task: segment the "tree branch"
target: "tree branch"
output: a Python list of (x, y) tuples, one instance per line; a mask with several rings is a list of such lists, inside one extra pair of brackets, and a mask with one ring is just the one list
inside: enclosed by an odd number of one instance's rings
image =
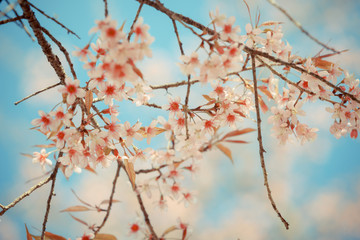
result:
[(47, 87), (36, 92), (14, 103), (16, 105), (17, 105), (22, 102), (28, 99), (41, 93), (50, 89), (58, 86), (61, 85), (61, 82), (59, 82), (55, 84)]
[(144, 217), (145, 222), (149, 229), (151, 234), (151, 237), (148, 239), (157, 240), (159, 239), (156, 233), (155, 232), (153, 227), (151, 223), (147, 212), (144, 206), (143, 200), (142, 199), (140, 193), (136, 193), (137, 195), (137, 199), (139, 203), (140, 207)]
[(43, 52), (46, 56), (48, 61), (51, 65), (55, 71), (61, 82), (63, 85), (65, 78), (65, 73), (62, 67), (62, 65), (59, 59), (52, 51), (51, 45), (47, 42), (42, 32), (42, 28), (40, 24), (36, 18), (34, 13), (31, 9), (28, 0), (24, 0), (20, 2), (20, 5), (23, 11), (25, 18), (28, 19), (30, 26), (33, 30), (38, 42), (41, 47)]
[(18, 16), (14, 18), (10, 18), (5, 20), (1, 20), (0, 23), (0, 25), (5, 24), (11, 22), (17, 21), (21, 19), (24, 19), (25, 18), (24, 15), (20, 15), (22, 16)]
[(118, 160), (117, 163), (117, 167), (115, 176), (113, 181), (113, 185), (109, 200), (109, 204), (107, 210), (106, 209), (106, 214), (101, 224), (94, 232), (95, 236), (98, 233), (105, 224), (110, 214), (111, 209), (113, 201), (113, 197), (115, 192), (116, 185), (120, 172), (121, 169), (123, 165)]
[[(56, 178), (58, 170), (59, 167), (61, 163), (57, 161), (57, 162), (54, 169), (52, 175), (51, 173), (50, 179), (52, 182), (52, 183), (48, 199), (47, 201), (46, 210), (43, 223), (42, 231), (41, 236), (41, 240), (44, 240), (44, 236), (49, 213), (50, 212), (51, 202), (52, 198), (54, 194), (54, 190), (55, 186)], [(61, 151), (58, 156), (59, 157), (57, 158), (62, 157), (63, 153)]]
[(290, 21), (294, 23), (294, 25), (300, 29), (303, 33), (318, 44), (325, 48), (325, 49), (335, 52), (333, 53), (338, 53), (340, 52), (336, 50), (323, 43), (313, 36), (307, 31), (303, 28), (301, 24), (297, 21), (283, 8), (279, 5), (277, 4), (275, 0), (267, 0), (270, 4), (282, 12)]
[(260, 108), (259, 103), (259, 99), (257, 85), (256, 72), (255, 59), (255, 55), (251, 55), (252, 65), (252, 69), (254, 85), (254, 92), (255, 102), (257, 121), (258, 138), (259, 148), (259, 152), (262, 170), (263, 170), (264, 182), (264, 184), (267, 190), (268, 196), (269, 199), (274, 210), (284, 224), (286, 229), (289, 229), (289, 225), (287, 221), (283, 218), (281, 214), (277, 208), (275, 203), (272, 197), (271, 190), (268, 182), (267, 173), (264, 157), (264, 152), (265, 152), (262, 141), (261, 124)]
[(29, 2), (30, 5), (46, 17), (50, 19), (59, 25), (63, 28), (67, 30), (67, 32), (72, 34), (76, 36), (79, 40), (81, 38), (74, 32), (61, 23), (57, 20), (55, 18), (51, 17), (45, 13), (45, 12), (38, 8), (36, 6)]
[(13, 207), (22, 200), (28, 196), (37, 189), (48, 183), (51, 179), (51, 176), (48, 176), (47, 178), (30, 188), (29, 190), (25, 192), (17, 198), (12, 202), (6, 206), (0, 204), (1, 209), (2, 207), (2, 211), (0, 212), (0, 216), (1, 216), (7, 211), (11, 208)]

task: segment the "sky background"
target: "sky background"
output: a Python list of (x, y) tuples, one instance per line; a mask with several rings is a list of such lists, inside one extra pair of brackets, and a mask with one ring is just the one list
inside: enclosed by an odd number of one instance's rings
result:
[[(320, 130), (317, 140), (302, 146), (296, 142), (281, 146), (271, 137), (270, 126), (264, 121), (264, 141), (269, 178), (274, 198), (280, 211), (290, 224), (290, 229), (286, 231), (272, 209), (266, 195), (258, 154), (255, 133), (245, 137), (252, 143), (233, 147), (234, 165), (219, 152), (214, 151), (205, 155), (205, 160), (194, 179), (187, 175), (184, 181), (191, 190), (198, 191), (197, 203), (186, 208), (182, 204), (170, 203), (167, 213), (151, 207), (155, 199), (144, 198), (156, 231), (160, 233), (176, 222), (177, 217), (191, 224), (193, 239), (247, 239), (251, 240), (276, 239), (360, 239), (360, 156), (359, 139), (353, 140), (348, 137), (337, 140), (329, 132), (332, 117), (324, 110), (325, 104), (305, 105), (308, 115), (303, 122)], [(38, 117), (38, 110), (50, 111), (60, 98), (56, 88), (15, 106), (14, 102), (42, 88), (58, 82), (55, 74), (43, 55), (39, 46), (28, 37), (22, 29), (11, 23), (0, 26), (0, 77), (2, 85), (0, 108), (0, 203), (6, 205), (39, 181), (25, 182), (42, 174), (41, 168), (19, 153), (30, 153), (41, 150), (32, 146), (46, 143), (45, 138), (36, 131), (31, 130), (31, 120)], [(360, 39), (360, 3), (356, 0), (323, 0), (313, 1), (295, 0), (291, 1), (277, 0), (281, 5), (311, 33), (320, 40), (339, 50), (350, 49), (345, 54), (331, 59), (359, 77)], [(97, 175), (87, 172), (75, 174), (68, 181), (59, 173), (56, 185), (56, 192), (47, 227), (48, 231), (74, 239), (86, 232), (86, 228), (66, 214), (59, 211), (73, 205), (80, 204), (71, 192), (73, 188), (81, 198), (93, 204), (98, 204), (109, 196), (115, 169), (114, 163), (110, 169), (98, 169)], [(88, 32), (95, 20), (103, 18), (103, 1), (38, 0), (36, 6), (53, 16), (80, 36), (80, 40), (73, 36), (35, 11), (40, 21), (70, 52), (87, 44), (90, 39)], [(165, 16), (144, 5), (141, 15), (150, 27), (150, 34), (156, 38), (152, 46), (153, 57), (145, 61), (140, 67), (146, 79), (153, 84), (184, 80), (177, 66), (179, 52), (171, 21)], [(25, 223), (33, 234), (38, 235), (41, 228), (49, 186), (45, 186), (32, 194), (0, 218), (0, 240), (25, 239)], [(249, 19), (244, 2), (234, 0), (201, 0), (195, 1), (164, 1), (165, 6), (206, 25), (210, 22), (208, 13), (218, 7), (221, 13), (236, 17), (236, 23), (244, 31)], [(122, 171), (115, 198), (122, 201), (114, 206), (103, 232), (115, 234), (119, 239), (135, 239), (128, 235), (129, 223), (136, 220), (137, 213), (141, 216), (134, 196)], [(259, 9), (262, 21), (283, 21), (284, 38), (293, 46), (293, 53), (306, 57), (314, 56), (322, 48), (305, 36), (280, 12), (264, 0), (248, 0), (252, 15)], [(132, 0), (109, 1), (109, 14), (121, 24), (126, 19), (125, 29), (129, 29), (139, 4)], [(160, 112), (141, 108), (134, 110), (133, 105), (122, 105), (120, 112), (133, 122), (140, 118), (146, 126)], [(189, 31), (179, 27), (185, 53), (191, 53), (198, 44)], [(75, 213), (74, 215), (91, 223), (99, 223), (103, 218), (96, 213)], [(78, 77), (84, 81), (87, 77), (82, 65), (73, 57)], [(156, 92), (161, 99), (166, 99), (166, 92)], [(184, 94), (184, 89), (171, 92), (177, 95)], [(193, 96), (191, 101), (199, 101), (201, 97)], [(6, 5), (3, 0), (0, 5), (2, 11)], [(64, 64), (66, 72), (70, 75), (68, 67)], [(65, 60), (59, 52), (60, 60)]]

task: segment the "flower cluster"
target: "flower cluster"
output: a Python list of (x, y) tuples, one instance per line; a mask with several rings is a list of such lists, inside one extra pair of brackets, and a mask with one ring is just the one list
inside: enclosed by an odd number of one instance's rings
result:
[[(349, 133), (352, 138), (358, 137), (360, 113), (359, 107), (360, 95), (359, 81), (336, 65), (319, 57), (304, 59), (291, 53), (292, 47), (282, 40), (283, 35), (280, 23), (268, 22), (254, 26), (247, 24), (245, 28), (246, 33), (241, 35), (240, 27), (235, 25), (235, 17), (228, 18), (216, 12), (211, 14), (213, 30), (219, 33), (206, 38), (202, 35), (197, 36), (202, 40), (198, 50), (180, 57), (179, 67), (183, 74), (188, 76), (187, 88), (199, 81), (203, 87), (203, 96), (205, 100), (202, 104), (192, 102), (188, 92), (184, 98), (176, 95), (169, 97), (167, 103), (160, 106), (149, 103), (152, 91), (141, 71), (136, 65), (146, 57), (151, 57), (150, 45), (154, 40), (148, 32), (149, 26), (145, 25), (141, 16), (135, 23), (129, 33), (125, 33), (123, 27), (118, 28), (116, 22), (109, 17), (98, 22), (91, 32), (99, 34), (98, 40), (73, 53), (83, 62), (89, 78), (84, 87), (80, 87), (80, 81), (67, 77), (63, 86), (59, 90), (63, 95), (63, 105), (48, 113), (39, 110), (40, 118), (33, 120), (32, 124), (52, 142), (50, 146), (60, 153), (56, 160), (60, 162), (66, 177), (85, 168), (109, 167), (114, 160), (124, 163), (130, 180), (137, 194), (144, 193), (151, 197), (155, 189), (159, 192), (156, 204), (160, 209), (165, 209), (169, 200), (183, 202), (185, 206), (196, 201), (195, 193), (183, 187), (181, 181), (187, 172), (192, 174), (196, 172), (203, 157), (203, 153), (216, 147), (231, 158), (230, 150), (224, 146), (222, 142), (243, 143), (245, 141), (230, 139), (253, 130), (241, 130), (244, 119), (254, 120), (255, 102), (260, 103), (261, 109), (265, 112), (269, 109), (265, 97), (272, 105), (269, 120), (273, 125), (272, 130), (281, 143), (286, 143), (291, 135), (295, 135), (302, 143), (315, 139), (317, 130), (300, 121), (298, 117), (306, 115), (302, 108), (307, 102), (319, 100), (326, 101), (334, 107), (326, 109), (333, 114), (334, 123), (329, 130), (338, 138)], [(133, 125), (127, 121), (121, 124), (114, 101), (131, 100), (138, 106), (143, 105), (160, 108), (168, 113), (168, 117), (159, 116), (145, 127), (140, 120)], [(153, 138), (162, 133), (168, 145), (164, 148), (152, 148), (140, 149), (135, 144), (145, 139), (149, 147)], [(253, 69), (247, 65), (253, 60), (256, 68), (268, 68), (271, 73), (265, 71), (266, 78), (251, 79), (246, 72)], [(39, 162), (42, 167), (52, 164), (44, 148), (39, 152), (33, 153), (33, 162)], [(282, 69), (286, 73), (293, 71), (300, 73), (300, 78), (295, 81), (290, 80), (280, 73)], [(131, 179), (130, 175), (153, 173), (149, 178), (138, 180)], [(135, 222), (130, 228), (132, 233), (137, 233), (142, 227)], [(140, 169), (138, 162), (147, 162), (152, 167), (148, 169)], [(94, 104), (101, 101), (105, 104), (105, 109), (98, 109)], [(288, 83), (279, 90), (279, 81), (278, 77)], [(181, 223), (179, 228), (186, 232), (188, 226)], [(251, 51), (261, 54), (254, 59)], [(254, 89), (254, 81), (258, 81), (258, 88)], [(255, 91), (261, 93), (255, 101)], [(84, 234), (83, 239), (91, 238)], [(291, 70), (292, 65), (297, 67)]]

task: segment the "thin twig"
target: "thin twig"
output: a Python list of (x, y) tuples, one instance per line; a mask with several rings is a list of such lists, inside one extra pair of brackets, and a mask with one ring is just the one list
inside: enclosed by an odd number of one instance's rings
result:
[(112, 185), (113, 185), (112, 188), (111, 194), (110, 194), (108, 207), (106, 211), (106, 214), (101, 224), (94, 232), (95, 236), (98, 233), (105, 224), (110, 214), (111, 208), (112, 207), (114, 192), (115, 194), (116, 185), (120, 172), (121, 169), (123, 165), (118, 160), (117, 162), (117, 167), (114, 179)]
[(259, 148), (259, 152), (262, 170), (263, 170), (264, 182), (264, 184), (267, 190), (268, 196), (269, 199), (274, 210), (284, 224), (286, 229), (289, 229), (289, 225), (287, 221), (283, 218), (281, 214), (277, 208), (275, 203), (272, 197), (271, 190), (268, 181), (267, 172), (264, 157), (264, 152), (265, 152), (262, 141), (261, 124), (260, 108), (259, 103), (259, 99), (257, 85), (256, 72), (255, 59), (255, 55), (251, 55), (252, 65), (253, 70), (254, 92), (255, 102), (257, 121), (258, 138)]
[[(274, 74), (281, 78), (282, 80), (291, 85), (297, 88), (302, 92), (305, 92), (310, 95), (315, 95), (315, 93), (311, 91), (301, 87), (301, 86), (291, 81), (280, 73), (273, 68), (262, 60), (260, 57), (256, 57), (256, 59), (262, 63), (265, 66)], [(323, 98), (324, 97), (319, 97), (319, 99), (325, 101), (329, 102), (333, 104), (337, 103), (336, 102), (329, 99)]]
[(149, 229), (151, 234), (151, 237), (148, 239), (157, 240), (159, 239), (156, 233), (155, 232), (153, 227), (151, 223), (147, 212), (144, 206), (143, 200), (142, 199), (140, 193), (137, 193), (137, 199), (139, 203), (142, 213), (143, 213), (145, 222)]
[(60, 82), (53, 85), (49, 86), (34, 93), (14, 103), (16, 105), (17, 105), (22, 102), (28, 99), (41, 93), (50, 89), (58, 86), (62, 84), (60, 83)]
[[(166, 90), (170, 88), (173, 88), (185, 85), (188, 85), (188, 81), (180, 81), (182, 82), (177, 82), (175, 83), (162, 85), (154, 86), (150, 85), (150, 87), (154, 90), (160, 89), (164, 89)], [(192, 85), (199, 82), (199, 80), (192, 80), (194, 81), (190, 81), (191, 86)]]
[[(20, 27), (23, 28), (26, 33), (31, 39), (32, 41), (36, 41), (35, 40), (28, 29), (22, 21), (21, 19), (23, 18), (21, 18), (19, 19)], [(20, 17), (20, 16), (15, 9), (16, 8), (12, 8), (12, 10), (14, 13), (16, 17)], [(10, 5), (9, 1), (7, 0), (5, 1)], [(25, 14), (21, 15), (24, 16), (24, 15)]]
[[(58, 160), (57, 162), (53, 171), (53, 172), (50, 177), (52, 183), (48, 199), (47, 201), (46, 210), (43, 223), (42, 231), (41, 236), (41, 240), (45, 239), (44, 238), (45, 231), (49, 213), (50, 211), (52, 197), (54, 196), (54, 191), (56, 179), (57, 174), (59, 167), (61, 163)], [(62, 157), (63, 153), (64, 152), (60, 152), (58, 156), (58, 158)]]
[(47, 178), (30, 188), (29, 190), (25, 192), (17, 198), (12, 202), (6, 206), (2, 205), (0, 205), (0, 206), (2, 209), (1, 213), (0, 211), (0, 216), (1, 216), (7, 211), (11, 208), (13, 207), (22, 200), (28, 196), (37, 189), (48, 183), (51, 179), (51, 176), (48, 176)]
[(132, 24), (130, 28), (130, 31), (128, 37), (128, 41), (129, 41), (133, 33), (133, 29), (134, 25), (136, 22), (139, 16), (144, 3), (142, 2), (141, 1), (135, 17)]
[(5, 24), (11, 22), (17, 21), (21, 19), (24, 19), (25, 18), (24, 15), (20, 15), (22, 16), (18, 16), (14, 18), (10, 18), (5, 20), (1, 20), (0, 23), (0, 25)]
[(307, 36), (318, 44), (327, 49), (334, 52), (334, 53), (338, 53), (338, 51), (334, 49), (323, 43), (313, 36), (307, 31), (302, 27), (301, 23), (300, 23), (293, 18), (286, 10), (279, 5), (277, 4), (275, 0), (267, 0), (269, 3), (279, 10), (297, 27)]
[[(191, 75), (188, 75), (187, 84), (187, 90), (185, 100), (184, 110), (185, 114), (185, 123), (186, 135), (186, 139), (190, 138), (189, 137), (188, 120), (188, 105), (190, 93), (191, 83), (190, 84)], [(185, 55), (183, 48), (183, 45), (180, 39), (180, 37), (177, 29), (176, 22), (173, 18), (172, 20), (173, 26), (175, 34), (176, 35), (180, 51), (182, 55)]]
[(81, 38), (74, 32), (68, 28), (64, 25), (54, 18), (46, 14), (45, 12), (38, 8), (33, 4), (29, 2), (30, 5), (46, 17), (50, 19), (59, 25), (63, 28), (67, 30), (67, 32), (72, 34), (76, 36), (79, 40)]
[(105, 19), (108, 15), (108, 4), (107, 0), (103, 0), (104, 2), (104, 11)]
[(50, 37), (50, 38), (59, 48), (63, 53), (68, 63), (72, 74), (74, 79), (77, 79), (77, 76), (75, 72), (73, 64), (70, 58), (70, 56), (68, 52), (63, 46), (60, 41), (57, 40), (48, 30), (43, 27), (41, 29), (46, 35)]

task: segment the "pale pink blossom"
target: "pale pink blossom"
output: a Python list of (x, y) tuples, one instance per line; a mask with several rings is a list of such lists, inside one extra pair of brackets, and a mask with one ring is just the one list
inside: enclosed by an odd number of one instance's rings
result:
[(36, 126), (40, 126), (40, 130), (44, 133), (47, 132), (48, 129), (51, 125), (53, 120), (50, 115), (45, 113), (44, 111), (40, 110), (39, 109), (38, 114), (39, 114), (41, 118), (32, 120), (31, 123), (32, 125)]
[(80, 82), (78, 79), (72, 80), (71, 78), (67, 77), (65, 79), (65, 86), (60, 88), (59, 91), (62, 93), (67, 95), (67, 102), (70, 106), (71, 105), (75, 102), (76, 98), (81, 98), (85, 97), (86, 91), (79, 87)]
[(42, 148), (40, 152), (34, 152), (33, 154), (33, 158), (32, 162), (35, 163), (39, 163), (43, 170), (45, 170), (45, 165), (47, 165), (51, 166), (52, 164), (52, 162), (48, 157), (50, 153), (46, 153), (46, 150)]

